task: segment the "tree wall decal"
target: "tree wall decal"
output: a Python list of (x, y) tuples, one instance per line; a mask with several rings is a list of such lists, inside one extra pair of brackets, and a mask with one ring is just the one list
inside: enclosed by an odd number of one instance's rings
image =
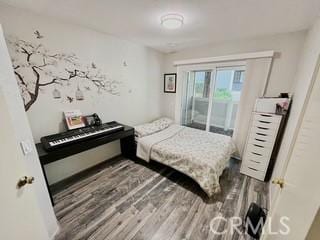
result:
[[(120, 94), (118, 89), (120, 82), (110, 79), (98, 69), (95, 63), (92, 63), (84, 66), (80, 64), (76, 55), (72, 53), (71, 54), (59, 53), (52, 53), (44, 47), (42, 43), (33, 43), (12, 37), (7, 40), (13, 51), (12, 58), (12, 62), (14, 70), (24, 103), (25, 109), (27, 112), (33, 104), (37, 101), (40, 92), (48, 86), (54, 86), (56, 92), (58, 87), (62, 91), (63, 91), (71, 87), (71, 82), (77, 84), (77, 91), (81, 91), (80, 88), (90, 91), (95, 88), (99, 94), (103, 92), (114, 95), (118, 95)], [(67, 95), (65, 99), (69, 102), (72, 102), (74, 98)], [(40, 36), (39, 31), (36, 31), (38, 36)], [(40, 37), (42, 38), (36, 37), (38, 40), (43, 38), (43, 36)]]

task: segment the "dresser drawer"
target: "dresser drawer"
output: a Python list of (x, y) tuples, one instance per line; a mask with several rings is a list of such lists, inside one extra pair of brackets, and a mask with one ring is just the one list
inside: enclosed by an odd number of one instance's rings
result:
[(253, 126), (255, 126), (261, 129), (270, 130), (278, 131), (277, 130), (279, 126), (279, 123), (270, 122), (259, 120), (253, 120)]
[(257, 121), (261, 121), (275, 123), (280, 123), (282, 116), (273, 114), (263, 113), (254, 113), (253, 120)]
[(254, 154), (266, 157), (270, 157), (271, 156), (272, 148), (260, 147), (260, 146), (249, 143), (247, 143), (247, 145), (246, 152), (250, 152)]
[(276, 129), (265, 128), (265, 127), (252, 126), (252, 129), (251, 127), (250, 133), (254, 133), (262, 136), (276, 136), (277, 134), (277, 133)]
[(251, 131), (249, 137), (249, 139), (254, 139), (261, 142), (268, 142), (273, 144), (275, 140), (276, 136), (274, 135), (269, 135), (265, 133), (260, 133), (259, 131), (255, 132), (256, 131)]
[(273, 139), (275, 138), (270, 138), (268, 141), (259, 137), (257, 137), (254, 135), (250, 135), (249, 140), (248, 138), (248, 143), (251, 144), (252, 144), (256, 146), (261, 146), (266, 148), (270, 148), (272, 149), (274, 144), (274, 140)]
[(247, 160), (244, 160), (244, 164), (249, 167), (256, 170), (262, 171), (266, 171), (267, 167), (268, 166), (267, 161), (263, 161), (261, 162), (249, 159), (245, 159)]
[(266, 162), (264, 163), (268, 164), (270, 160), (270, 156), (266, 156), (261, 154), (248, 151), (246, 151), (243, 157), (243, 162), (245, 162), (247, 160), (252, 160), (258, 162)]
[(266, 173), (265, 171), (260, 171), (252, 167), (247, 166), (246, 164), (242, 164), (240, 171), (242, 173), (251, 177), (255, 178), (259, 180), (264, 181), (264, 180)]

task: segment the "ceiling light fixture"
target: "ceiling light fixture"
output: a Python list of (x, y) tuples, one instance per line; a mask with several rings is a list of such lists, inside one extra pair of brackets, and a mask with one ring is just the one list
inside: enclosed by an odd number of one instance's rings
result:
[(171, 13), (169, 14), (163, 15), (161, 18), (161, 25), (166, 28), (169, 29), (176, 29), (181, 28), (184, 22), (184, 17), (182, 15), (178, 14), (175, 14)]

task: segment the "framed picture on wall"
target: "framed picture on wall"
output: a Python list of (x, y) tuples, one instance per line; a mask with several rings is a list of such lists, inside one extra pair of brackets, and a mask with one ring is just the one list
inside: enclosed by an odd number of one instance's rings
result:
[(164, 92), (167, 93), (176, 93), (176, 80), (177, 74), (175, 73), (171, 73), (167, 74), (164, 74)]

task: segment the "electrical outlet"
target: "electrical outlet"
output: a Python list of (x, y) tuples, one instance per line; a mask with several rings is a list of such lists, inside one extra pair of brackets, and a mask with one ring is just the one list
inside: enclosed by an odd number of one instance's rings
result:
[(22, 150), (24, 154), (25, 155), (26, 155), (32, 152), (32, 148), (33, 149), (30, 141), (28, 140), (23, 140), (25, 141), (21, 141), (20, 143)]

